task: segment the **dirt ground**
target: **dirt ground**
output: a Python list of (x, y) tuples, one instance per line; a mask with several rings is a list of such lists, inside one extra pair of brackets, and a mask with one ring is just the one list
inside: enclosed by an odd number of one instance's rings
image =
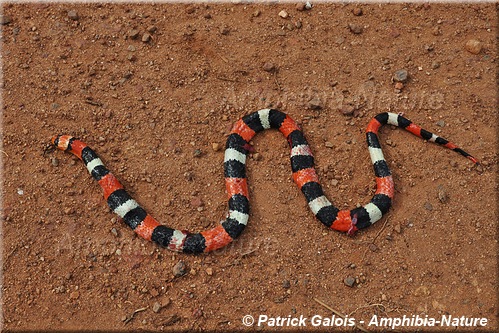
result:
[[(333, 308), (370, 331), (380, 331), (383, 325), (368, 325), (373, 318), (439, 318), (445, 316), (487, 319), (485, 331), (498, 330), (497, 199), (497, 13), (495, 4), (313, 4), (311, 10), (294, 4), (237, 4), (3, 4), (2, 26), (3, 172), (3, 261), (2, 306), (4, 331), (78, 330), (159, 331), (204, 330), (210, 331), (293, 330), (298, 328), (269, 320), (260, 327), (243, 325), (244, 315), (289, 318), (307, 317), (307, 325), (299, 330), (353, 331), (336, 313), (331, 328), (324, 319), (314, 327), (311, 317), (331, 319)], [(300, 123), (316, 157), (317, 169), (328, 198), (343, 210), (367, 203), (374, 193), (375, 183), (364, 135), (368, 120), (381, 111), (401, 112), (420, 126), (453, 141), (483, 162), (479, 167), (455, 153), (387, 125), (379, 136), (394, 177), (396, 192), (392, 209), (381, 221), (351, 237), (324, 228), (311, 213), (302, 194), (292, 182), (287, 143), (277, 131), (266, 131), (253, 139), (255, 151), (247, 163), (252, 208), (249, 223), (241, 237), (225, 249), (209, 254), (194, 256), (173, 253), (135, 236), (107, 207), (99, 187), (76, 158), (61, 151), (45, 150), (53, 134), (69, 134), (80, 137), (93, 147), (139, 203), (163, 224), (196, 232), (216, 226), (224, 217), (227, 206), (222, 164), (225, 139), (233, 123), (243, 115), (269, 106), (281, 109)], [(434, 331), (443, 327), (413, 326), (397, 327), (393, 331)], [(186, 265), (184, 276), (174, 276), (178, 271), (180, 261)], [(449, 331), (477, 328), (450, 327), (442, 328)]]

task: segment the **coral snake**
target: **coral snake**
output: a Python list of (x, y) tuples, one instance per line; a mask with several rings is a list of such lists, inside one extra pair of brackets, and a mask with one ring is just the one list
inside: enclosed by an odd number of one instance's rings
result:
[(286, 138), (290, 147), (292, 178), (301, 190), (311, 210), (319, 221), (329, 228), (351, 234), (360, 229), (368, 227), (380, 219), (390, 208), (394, 194), (394, 185), (391, 173), (383, 155), (378, 137), (378, 130), (383, 125), (388, 124), (400, 127), (421, 138), (438, 144), (450, 149), (468, 158), (478, 165), (478, 160), (449, 141), (423, 129), (401, 115), (392, 113), (382, 113), (377, 115), (369, 122), (366, 132), (366, 139), (375, 174), (377, 188), (373, 197), (366, 205), (349, 210), (339, 210), (325, 196), (314, 167), (314, 157), (301, 129), (294, 120), (284, 113), (273, 109), (263, 109), (247, 115), (235, 123), (227, 140), (224, 161), (224, 172), (229, 208), (226, 219), (212, 229), (198, 233), (191, 233), (186, 231), (173, 229), (159, 223), (140, 206), (126, 191), (114, 175), (108, 170), (95, 152), (83, 142), (71, 136), (65, 135), (54, 136), (51, 141), (57, 148), (71, 153), (81, 159), (92, 176), (101, 186), (110, 209), (118, 215), (142, 238), (153, 241), (171, 250), (187, 253), (196, 253), (209, 252), (224, 247), (238, 237), (244, 229), (249, 219), (248, 185), (245, 168), (246, 159), (251, 147), (249, 143), (256, 133), (272, 128), (278, 129)]

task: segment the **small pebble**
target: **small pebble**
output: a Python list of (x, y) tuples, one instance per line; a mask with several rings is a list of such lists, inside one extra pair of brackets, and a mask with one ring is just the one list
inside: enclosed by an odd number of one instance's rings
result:
[(148, 32), (152, 34), (156, 32), (157, 31), (157, 27), (153, 25), (150, 26), (146, 29)]
[(71, 292), (70, 297), (70, 299), (74, 299), (72, 300), (78, 299), (80, 295), (79, 291), (73, 291), (75, 292)]
[(429, 211), (432, 211), (433, 209), (433, 205), (432, 207), (431, 203), (427, 202), (424, 204), (424, 208)]
[(187, 271), (186, 265), (181, 259), (173, 268), (173, 273), (175, 277), (179, 277), (185, 275)]
[(297, 11), (303, 11), (307, 8), (304, 7), (306, 6), (305, 3), (297, 3), (295, 7)]
[(111, 230), (111, 233), (116, 237), (118, 237), (118, 233), (117, 229), (113, 227)]
[(203, 206), (204, 204), (201, 198), (197, 197), (193, 197), (191, 200), (191, 206), (194, 208), (198, 208)]
[(195, 149), (193, 153), (193, 156), (198, 158), (201, 157), (202, 153), (203, 152), (199, 149)]
[(440, 63), (436, 61), (433, 61), (431, 66), (433, 70), (434, 69), (438, 69), (440, 67)]
[(284, 287), (282, 288), (289, 289), (291, 285), (289, 280), (284, 280), (282, 286)]
[(0, 25), (6, 25), (12, 22), (12, 20), (11, 16), (7, 15), (0, 15)]
[(356, 16), (361, 16), (363, 13), (362, 8), (358, 7), (355, 7), (352, 11), (352, 13)]
[(437, 189), (438, 193), (437, 191), (438, 199), (443, 203), (447, 203), (449, 199), (447, 192), (443, 186), (441, 185), (439, 185)]
[(221, 149), (221, 145), (218, 143), (212, 143), (212, 149), (216, 152), (220, 150)]
[(309, 1), (307, 1), (305, 5), (305, 9), (309, 10), (312, 9), (313, 6), (311, 2)]
[(259, 153), (254, 153), (253, 155), (252, 153), (252, 158), (256, 161), (260, 161), (262, 159), (262, 155)]
[(351, 32), (355, 34), (361, 34), (363, 31), (363, 26), (358, 24), (352, 23), (351, 22), (348, 26)]
[(208, 276), (212, 276), (213, 274), (213, 269), (209, 267), (209, 268), (206, 269), (206, 273)]
[(276, 67), (275, 64), (271, 63), (272, 62), (268, 62), (263, 65), (263, 70), (267, 72), (274, 72), (276, 71)]
[(398, 90), (402, 90), (404, 88), (404, 84), (401, 82), (396, 82), (394, 88)]
[(353, 115), (355, 111), (355, 107), (349, 104), (345, 104), (347, 105), (342, 105), (341, 109), (340, 107), (340, 112), (345, 116), (349, 116)]
[(228, 35), (230, 32), (230, 28), (227, 26), (222, 26), (219, 31), (220, 31), (220, 34), (224, 35)]
[(395, 72), (393, 76), (393, 80), (397, 82), (402, 82), (402, 83), (407, 81), (408, 77), (408, 71), (404, 69), (400, 69)]
[(51, 160), (52, 165), (56, 167), (59, 165), (59, 162), (57, 158), (53, 157)]
[(139, 30), (135, 29), (133, 29), (129, 31), (128, 36), (129, 37), (132, 39), (137, 39), (140, 33)]
[(141, 39), (142, 41), (142, 42), (146, 43), (150, 41), (152, 38), (150, 34), (148, 33), (144, 33)]
[(313, 110), (320, 110), (323, 108), (323, 104), (319, 97), (313, 97), (308, 103), (308, 107)]
[(278, 15), (282, 18), (286, 18), (290, 15), (286, 12), (288, 11), (282, 10), (281, 10)]
[(445, 125), (445, 124), (444, 120), (440, 120), (436, 122), (436, 125), (440, 127), (444, 127)]
[(330, 148), (334, 148), (334, 144), (332, 142), (328, 141), (325, 142), (325, 147)]
[(153, 312), (157, 313), (161, 310), (162, 306), (159, 302), (156, 302), (154, 303), (152, 308)]
[(252, 13), (253, 17), (257, 17), (260, 16), (261, 12), (260, 10), (256, 10), (256, 11)]
[(473, 54), (478, 54), (481, 52), (482, 48), (482, 43), (479, 41), (475, 39), (471, 39), (467, 41), (465, 45), (465, 49), (469, 52)]
[(394, 231), (398, 233), (399, 235), (401, 232), (401, 227), (400, 223), (396, 223), (394, 226)]
[(79, 16), (77, 12), (75, 11), (77, 10), (69, 10), (68, 13), (68, 17), (72, 20), (77, 21), (79, 18)]
[(356, 279), (353, 277), (350, 276), (344, 279), (344, 284), (348, 286), (349, 287), (353, 287), (355, 285)]

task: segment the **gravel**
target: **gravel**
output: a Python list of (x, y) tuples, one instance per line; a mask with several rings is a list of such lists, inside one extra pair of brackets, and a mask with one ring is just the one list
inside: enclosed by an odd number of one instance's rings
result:
[(12, 22), (12, 18), (8, 15), (0, 15), (0, 25), (6, 25)]
[(313, 110), (320, 110), (323, 108), (323, 104), (320, 98), (318, 97), (313, 97), (308, 103), (308, 107)]
[(356, 280), (354, 277), (349, 276), (344, 279), (344, 284), (349, 287), (354, 287)]
[(175, 264), (175, 265), (172, 270), (175, 277), (179, 277), (185, 275), (187, 271), (187, 268), (185, 263), (181, 260)]
[(397, 70), (393, 75), (393, 80), (397, 82), (401, 82), (403, 83), (407, 81), (409, 76), (408, 73), (409, 72), (405, 69), (399, 69), (401, 70)]
[(469, 52), (473, 54), (478, 54), (481, 52), (482, 48), (482, 44), (479, 40), (473, 39), (471, 39), (467, 41), (465, 45), (465, 49)]
[(358, 24), (352, 23), (351, 22), (348, 26), (351, 32), (355, 34), (361, 34), (363, 31), (363, 26)]
[(79, 20), (79, 16), (76, 10), (69, 10), (68, 13), (68, 17), (72, 20), (76, 21)]

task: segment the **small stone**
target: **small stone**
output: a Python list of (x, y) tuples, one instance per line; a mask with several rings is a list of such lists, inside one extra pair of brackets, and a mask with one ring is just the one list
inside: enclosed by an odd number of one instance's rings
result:
[(221, 149), (221, 145), (218, 143), (212, 143), (212, 149), (216, 152), (220, 150)]
[(70, 294), (70, 299), (74, 299), (72, 300), (78, 299), (80, 295), (79, 291), (75, 291)]
[(230, 32), (230, 28), (227, 26), (222, 26), (220, 29), (220, 34), (224, 35), (228, 35)]
[(432, 207), (431, 203), (427, 202), (425, 202), (424, 207), (426, 210), (431, 211), (433, 210), (433, 205)]
[(278, 15), (282, 18), (288, 18), (289, 14), (288, 15), (287, 11), (283, 10), (281, 10)]
[(199, 149), (195, 149), (193, 153), (193, 156), (197, 158), (201, 157), (202, 153), (203, 152)]
[(117, 229), (113, 227), (112, 229), (111, 227), (111, 233), (116, 237), (118, 237), (118, 233)]
[(394, 87), (396, 88), (394, 89), (401, 90), (404, 88), (404, 84), (401, 82), (396, 82)]
[(443, 203), (447, 203), (449, 199), (447, 192), (442, 185), (439, 185), (438, 188), (438, 193), (437, 191), (438, 199)]
[(299, 29), (302, 27), (302, 22), (301, 21), (297, 21), (296, 23), (295, 21), (295, 27)]
[(445, 311), (445, 306), (437, 301), (436, 300), (432, 300), (432, 307), (436, 310), (441, 311)]
[(325, 142), (325, 147), (328, 148), (334, 148), (334, 144), (332, 142), (328, 141)]
[(444, 127), (445, 125), (445, 124), (444, 120), (440, 120), (436, 122), (436, 125), (440, 127)]
[(181, 259), (173, 268), (173, 273), (175, 277), (179, 277), (185, 275), (187, 271), (186, 265)]
[(361, 34), (363, 31), (363, 26), (358, 24), (352, 23), (351, 22), (348, 26), (351, 32), (355, 34)]
[(340, 107), (340, 112), (345, 116), (349, 116), (353, 115), (355, 110), (354, 106), (353, 106), (349, 104), (345, 104), (347, 105), (342, 105), (341, 109)]
[(255, 161), (260, 161), (262, 159), (262, 155), (259, 153), (254, 153), (253, 152), (252, 157)]
[(212, 276), (213, 274), (213, 269), (209, 267), (209, 269), (208, 267), (205, 271), (208, 276)]
[(394, 225), (394, 231), (398, 233), (399, 235), (401, 232), (401, 227), (400, 223), (398, 223)]
[(162, 306), (159, 302), (156, 302), (154, 303), (152, 308), (153, 312), (157, 313), (161, 310)]
[(481, 52), (482, 48), (482, 43), (479, 41), (475, 39), (471, 39), (467, 41), (465, 45), (465, 49), (469, 52), (473, 54), (478, 54)]
[(59, 162), (57, 158), (53, 157), (51, 160), (52, 165), (56, 167), (59, 165)]
[(272, 62), (268, 62), (263, 65), (263, 70), (267, 72), (274, 72), (276, 71), (276, 67), (275, 64), (271, 63)]
[(257, 11), (254, 11), (252, 15), (254, 16), (252, 17), (259, 17), (261, 13), (261, 11), (259, 10), (255, 10)]
[(355, 285), (356, 279), (353, 277), (350, 276), (344, 279), (344, 284), (348, 286), (349, 287), (353, 287)]
[(191, 200), (191, 206), (194, 208), (198, 208), (203, 206), (204, 204), (201, 198), (197, 197), (193, 197)]
[(307, 8), (304, 7), (306, 6), (305, 3), (297, 3), (295, 7), (297, 11), (303, 11)]
[(139, 30), (135, 29), (133, 29), (129, 31), (128, 36), (129, 38), (133, 39), (137, 39), (140, 33)]
[(414, 296), (418, 297), (423, 296), (429, 296), (430, 294), (430, 290), (425, 286), (420, 286), (413, 292)]
[(352, 13), (356, 16), (361, 16), (363, 13), (362, 8), (358, 7), (355, 7), (352, 11)]
[(313, 110), (320, 110), (323, 108), (323, 104), (319, 97), (313, 97), (308, 103), (308, 107)]
[(79, 18), (79, 16), (77, 12), (75, 11), (77, 10), (69, 10), (68, 13), (68, 17), (72, 20), (77, 21)]
[(12, 20), (11, 16), (7, 15), (0, 15), (0, 25), (6, 25), (12, 22)]
[(152, 38), (152, 36), (148, 33), (144, 33), (141, 39), (142, 41), (142, 42), (146, 43), (150, 41)]
[(168, 306), (171, 302), (171, 299), (166, 297), (163, 300), (162, 298), (161, 304), (163, 308)]
[(436, 61), (433, 61), (431, 67), (433, 69), (438, 69), (440, 67), (440, 63)]
[(312, 9), (313, 6), (311, 2), (309, 1), (307, 1), (305, 5), (305, 9), (308, 10)]
[(152, 25), (148, 27), (147, 28), (146, 30), (150, 33), (152, 34), (156, 32), (157, 31), (157, 27), (153, 25)]
[(282, 286), (284, 287), (282, 288), (289, 289), (291, 285), (289, 280), (284, 280)]
[(403, 83), (407, 81), (408, 77), (408, 71), (404, 69), (399, 69), (401, 70), (397, 70), (393, 75), (393, 80), (397, 82), (401, 82)]

